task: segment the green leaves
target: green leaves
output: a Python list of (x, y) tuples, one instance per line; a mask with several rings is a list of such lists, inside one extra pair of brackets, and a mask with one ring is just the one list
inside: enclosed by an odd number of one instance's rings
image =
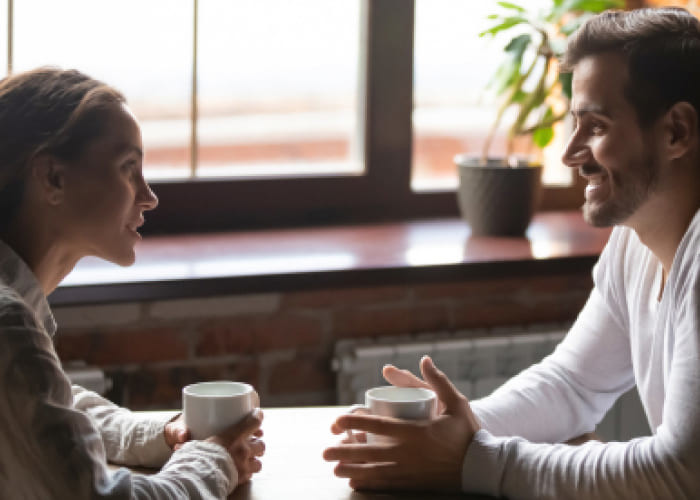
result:
[(500, 121), (506, 115), (506, 109), (515, 108), (517, 112), (509, 127), (508, 136), (511, 142), (516, 135), (531, 134), (533, 143), (541, 148), (550, 143), (553, 136), (553, 126), (567, 114), (568, 109), (563, 109), (561, 114), (553, 115), (551, 97), (561, 84), (562, 95), (571, 100), (571, 74), (554, 74), (552, 70), (554, 59), (565, 51), (567, 37), (573, 33), (590, 17), (607, 9), (624, 7), (624, 0), (549, 0), (549, 6), (535, 12), (524, 6), (529, 4), (521, 0), (499, 0), (493, 2), (499, 7), (499, 11), (487, 16), (495, 24), (478, 35), (482, 37), (512, 35), (503, 49), (505, 57), (488, 85), (501, 97), (496, 119), (485, 144), (485, 151), (489, 146)]
[(531, 36), (528, 34), (522, 34), (512, 39), (504, 49), (509, 56), (499, 67), (489, 83), (489, 87), (494, 88), (496, 93), (500, 94), (513, 85), (521, 77), (521, 71), (522, 59), (524, 54), (531, 42)]
[(624, 7), (624, 0), (561, 0), (553, 2), (555, 8), (546, 17), (548, 22), (556, 23), (560, 23), (565, 15), (570, 14), (593, 13), (599, 13), (605, 10)]
[(552, 124), (550, 124), (553, 117), (554, 117), (553, 112), (551, 107), (548, 106), (540, 122), (541, 123), (548, 124), (543, 127), (536, 128), (532, 134), (532, 139), (536, 146), (540, 148), (546, 147), (552, 140), (554, 133)]
[(529, 22), (526, 18), (519, 16), (512, 16), (510, 17), (500, 18), (502, 22), (478, 34), (481, 37), (488, 35), (495, 35), (500, 32), (511, 28), (515, 26), (521, 24)]
[(525, 13), (526, 9), (525, 8), (510, 2), (504, 1), (500, 1), (496, 3), (506, 9), (515, 10), (521, 13)]
[(570, 100), (572, 97), (572, 77), (573, 77), (572, 73), (559, 73), (558, 78), (561, 85), (563, 94)]
[(550, 143), (553, 138), (554, 132), (552, 126), (544, 128), (539, 128), (534, 131), (532, 135), (532, 139), (534, 143), (537, 147), (541, 149), (545, 147)]

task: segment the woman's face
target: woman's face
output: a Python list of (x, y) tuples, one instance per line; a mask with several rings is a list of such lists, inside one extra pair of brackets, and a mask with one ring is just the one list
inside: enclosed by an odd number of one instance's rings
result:
[(76, 252), (78, 257), (93, 255), (121, 265), (130, 265), (135, 261), (134, 244), (142, 238), (137, 231), (144, 222), (144, 212), (156, 208), (158, 200), (145, 181), (142, 174), (143, 152), (140, 128), (127, 106), (115, 104), (106, 121), (105, 133), (87, 146), (78, 159), (66, 165), (62, 225), (61, 232), (69, 246)]

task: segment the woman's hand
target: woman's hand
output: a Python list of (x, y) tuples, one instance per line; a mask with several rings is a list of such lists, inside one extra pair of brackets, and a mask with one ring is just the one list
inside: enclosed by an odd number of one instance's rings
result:
[(261, 471), (262, 465), (259, 459), (265, 452), (265, 445), (261, 438), (262, 434), (261, 426), (263, 418), (263, 411), (257, 407), (252, 413), (236, 424), (230, 427), (218, 435), (210, 437), (206, 441), (216, 443), (226, 448), (234, 461), (238, 472), (238, 485), (248, 482), (254, 473)]
[(166, 443), (171, 449), (176, 450), (180, 448), (184, 443), (190, 439), (190, 434), (184, 423), (184, 418), (182, 413), (181, 413), (166, 424), (164, 430), (164, 435)]

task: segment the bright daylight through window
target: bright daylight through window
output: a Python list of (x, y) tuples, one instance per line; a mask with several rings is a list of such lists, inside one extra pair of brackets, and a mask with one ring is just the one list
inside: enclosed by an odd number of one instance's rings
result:
[[(362, 172), (358, 115), (360, 1), (288, 0), (198, 0), (198, 11), (196, 155), (192, 155), (192, 86), (194, 31), (194, 2), (173, 2), (169, 0), (62, 0), (58, 2), (23, 0), (14, 2), (14, 72), (46, 64), (77, 68), (122, 90), (141, 122), (146, 152), (145, 173), (149, 179), (187, 178), (192, 174), (191, 161), (196, 158), (195, 177), (239, 177)], [(72, 28), (68, 30), (60, 19), (71, 20)]]
[[(414, 66), (413, 154), (412, 185), (415, 190), (454, 189), (457, 185), (457, 171), (453, 161), (454, 154), (463, 153), (479, 155), (489, 130), (496, 117), (497, 106), (494, 95), (487, 90), (487, 86), (503, 57), (503, 48), (509, 38), (481, 38), (477, 35), (494, 24), (487, 16), (502, 9), (493, 1), (435, 0), (416, 0)], [(563, 149), (565, 131), (561, 131), (544, 153), (546, 157), (543, 181), (549, 184), (569, 184), (572, 180), (570, 170), (562, 165), (558, 157)], [(505, 137), (502, 129), (491, 149), (491, 154), (502, 154), (505, 150)], [(531, 10), (547, 5), (552, 0), (526, 0), (519, 3)], [(522, 146), (516, 152), (531, 155), (532, 151)]]

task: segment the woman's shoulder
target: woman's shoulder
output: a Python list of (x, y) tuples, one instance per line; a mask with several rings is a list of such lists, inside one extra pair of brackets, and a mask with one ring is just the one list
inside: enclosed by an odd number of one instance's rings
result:
[(0, 329), (4, 329), (8, 327), (19, 327), (17, 326), (31, 327), (36, 326), (36, 317), (30, 306), (26, 302), (22, 296), (14, 289), (0, 282)]

